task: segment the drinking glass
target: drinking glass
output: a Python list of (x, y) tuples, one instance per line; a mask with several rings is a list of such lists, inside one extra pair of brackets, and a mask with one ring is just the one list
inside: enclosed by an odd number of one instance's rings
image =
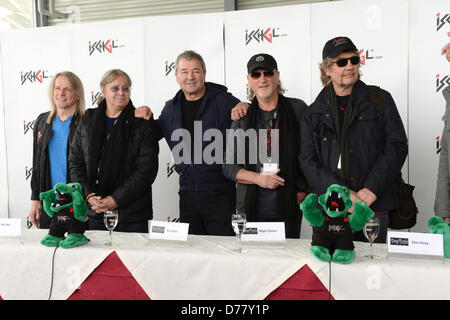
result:
[(374, 242), (378, 235), (380, 227), (380, 225), (378, 217), (374, 217), (370, 219), (369, 219), (363, 229), (363, 232), (370, 244), (371, 249), (370, 247), (371, 252), (364, 256), (370, 259), (377, 259), (380, 257), (379, 256), (373, 253), (372, 243)]
[(109, 242), (105, 243), (105, 245), (110, 246), (112, 246), (112, 233), (114, 229), (117, 225), (118, 221), (118, 211), (116, 210), (111, 210), (113, 211), (108, 211), (104, 212), (104, 221), (105, 227), (109, 230), (110, 240)]
[(233, 250), (242, 253), (242, 244), (241, 237), (244, 232), (246, 228), (246, 221), (247, 223), (246, 214), (244, 213), (239, 213), (237, 212), (232, 214), (232, 225), (234, 232), (235, 232), (239, 242), (239, 249)]

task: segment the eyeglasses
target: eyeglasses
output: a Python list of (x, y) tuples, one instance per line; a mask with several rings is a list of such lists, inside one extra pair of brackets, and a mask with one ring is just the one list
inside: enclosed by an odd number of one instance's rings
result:
[(349, 59), (352, 65), (358, 65), (356, 64), (360, 63), (360, 57), (358, 56), (353, 56), (349, 58), (343, 58), (333, 62), (334, 63), (336, 63), (338, 67), (345, 67), (348, 63), (348, 61)]
[(110, 90), (113, 92), (119, 92), (120, 90), (121, 88), (122, 90), (122, 91), (126, 93), (130, 92), (131, 88), (132, 87), (124, 87), (120, 88), (119, 86), (113, 86), (115, 87), (111, 87)]
[(274, 75), (274, 71), (272, 70), (266, 70), (262, 72), (258, 71), (252, 71), (250, 74), (251, 78), (256, 79), (258, 79), (261, 75), (262, 74), (266, 77), (272, 77)]

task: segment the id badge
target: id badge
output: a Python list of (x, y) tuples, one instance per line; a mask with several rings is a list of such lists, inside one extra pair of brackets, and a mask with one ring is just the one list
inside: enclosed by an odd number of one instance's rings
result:
[(278, 164), (276, 163), (263, 163), (262, 171), (263, 173), (270, 172), (276, 172), (278, 169)]

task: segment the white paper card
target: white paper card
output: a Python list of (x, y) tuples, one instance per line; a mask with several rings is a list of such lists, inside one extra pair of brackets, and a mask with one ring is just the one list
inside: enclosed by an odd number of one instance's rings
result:
[(392, 253), (415, 254), (422, 255), (443, 256), (443, 236), (440, 234), (418, 233), (406, 232), (398, 232), (388, 231), (388, 252)]
[(283, 222), (246, 222), (246, 229), (242, 235), (241, 240), (244, 241), (257, 241), (266, 242), (277, 241), (277, 242), (281, 241), (285, 241), (285, 226)]
[(149, 233), (149, 237), (155, 239), (173, 240), (182, 241), (187, 241), (187, 239), (189, 224), (187, 223), (180, 223), (160, 221), (154, 221), (152, 220), (150, 224)]
[(278, 164), (276, 163), (263, 163), (263, 168), (262, 172), (276, 172), (278, 169)]
[(17, 219), (9, 218), (11, 219), (4, 218), (0, 220), (0, 236), (7, 236), (14, 237), (21, 236), (21, 219)]

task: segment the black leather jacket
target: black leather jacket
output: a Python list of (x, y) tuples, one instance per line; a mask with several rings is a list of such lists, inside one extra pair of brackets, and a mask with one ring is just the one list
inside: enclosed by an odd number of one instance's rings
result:
[[(33, 137), (33, 167), (31, 181), (31, 200), (39, 200), (39, 193), (52, 189), (50, 175), (50, 167), (48, 149), (48, 144), (52, 136), (52, 125), (46, 122), (50, 112), (46, 112), (39, 115), (34, 124)], [(69, 129), (69, 135), (67, 147), (68, 149), (67, 155), (69, 155), (69, 147), (74, 135), (76, 129), (80, 120), (78, 118), (77, 114), (75, 114), (71, 122)], [(69, 166), (67, 164), (67, 181), (70, 182)]]
[[(122, 165), (121, 173), (114, 191), (110, 195), (115, 201), (118, 206), (119, 214), (119, 222), (137, 222), (152, 219), (153, 215), (152, 204), (152, 184), (156, 177), (158, 170), (158, 159), (159, 147), (155, 133), (155, 123), (153, 119), (149, 121), (135, 118), (133, 111), (128, 118), (127, 126), (129, 126), (130, 134), (126, 149), (126, 160)], [(96, 191), (91, 189), (90, 182), (96, 177), (90, 177), (88, 173), (92, 172), (88, 167), (90, 163), (89, 145), (91, 140), (90, 136), (92, 121), (94, 114), (98, 108), (88, 109), (76, 131), (70, 148), (69, 163), (72, 182), (77, 182), (81, 184), (86, 195)]]

